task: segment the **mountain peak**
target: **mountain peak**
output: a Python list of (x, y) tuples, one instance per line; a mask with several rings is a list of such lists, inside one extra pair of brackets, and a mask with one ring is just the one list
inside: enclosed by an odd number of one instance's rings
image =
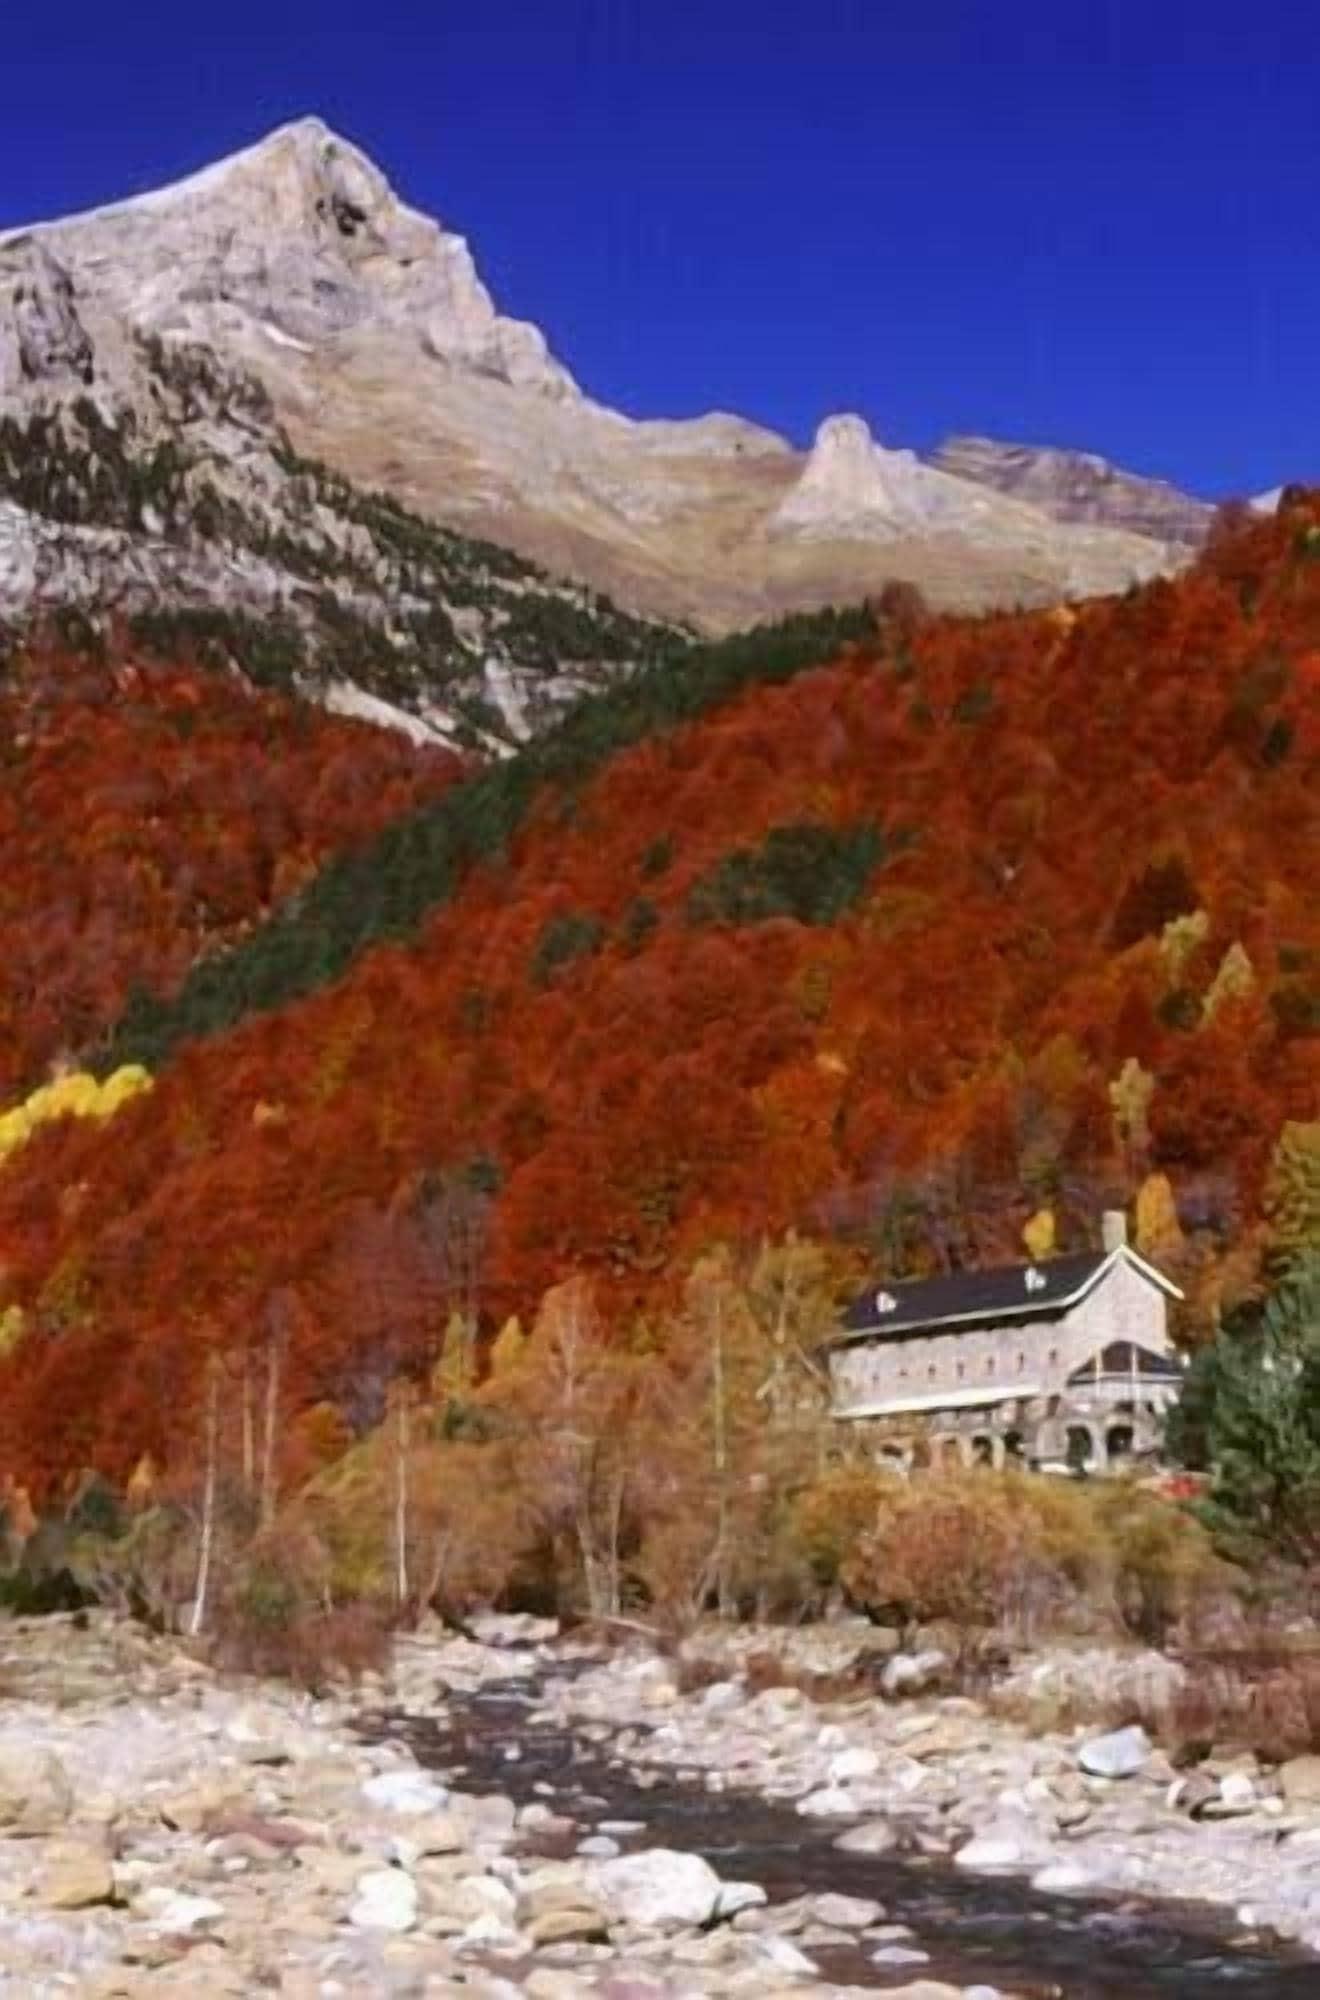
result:
[(361, 146), (334, 130), (320, 116), (308, 115), (273, 128), (263, 137), (160, 192), (164, 195), (219, 191), (230, 179), (266, 181), (277, 185), (292, 175), (308, 190), (328, 192), (347, 185), (367, 207), (403, 209), (384, 172)]
[(315, 354), (348, 337), (386, 338), (423, 367), (427, 359), (558, 398), (576, 396), (576, 386), (535, 327), (499, 315), (462, 237), (405, 204), (369, 156), (314, 115), (279, 126), (255, 143), (160, 189), (1, 238), (38, 237), (55, 261), (77, 271), (79, 302), (165, 336), (189, 338), (228, 353), (259, 373), (272, 340), (298, 343)]
[(876, 442), (864, 417), (846, 412), (823, 420), (801, 476), (776, 513), (775, 524), (778, 529), (813, 535), (839, 534), (857, 526), (893, 533), (963, 523), (990, 511), (984, 497), (973, 487), (925, 467), (910, 449), (889, 449)]
[(327, 140), (343, 145), (352, 145), (343, 136), (337, 133), (317, 114), (309, 113), (275, 126), (261, 139), (254, 143), (257, 150), (292, 138), (300, 143), (317, 144)]
[(57, 219), (47, 219), (0, 232), (0, 244), (32, 233), (48, 238), (158, 216), (175, 205), (193, 206), (219, 198), (233, 181), (279, 175), (293, 161), (314, 169), (328, 156), (346, 155), (383, 180), (364, 152), (336, 133), (319, 117), (310, 115), (277, 126), (259, 138), (173, 180), (136, 194), (119, 197)]

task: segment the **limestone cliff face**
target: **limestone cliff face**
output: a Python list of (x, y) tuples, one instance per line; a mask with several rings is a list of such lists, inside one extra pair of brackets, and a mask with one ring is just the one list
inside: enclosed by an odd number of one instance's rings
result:
[(926, 468), (909, 450), (889, 450), (875, 442), (865, 421), (854, 414), (829, 417), (821, 426), (800, 477), (774, 515), (776, 530), (828, 536), (864, 528), (888, 534), (974, 524), (979, 515), (991, 515), (995, 511), (973, 488)]
[[(891, 577), (915, 581), (938, 603), (971, 607), (1119, 587), (1179, 558), (1162, 537), (1059, 514), (984, 477), (877, 446), (859, 418), (828, 419), (811, 453), (734, 414), (637, 421), (590, 399), (534, 327), (499, 314), (462, 235), (408, 206), (360, 149), (308, 118), (166, 189), (0, 237), (0, 502), (8, 506), (0, 567), (0, 619), (38, 600), (96, 603), (98, 564), (110, 599), (165, 609), (219, 592), (221, 605), (265, 618), (273, 606), (306, 628), (337, 595), (368, 623), (383, 649), (364, 691), (416, 709), (465, 647), (489, 710), (528, 663), (509, 656), (475, 586), (453, 594), (454, 548), (431, 543), (413, 563), (403, 551), (446, 531), (505, 548), (577, 583), (553, 587), (582, 609), (597, 590), (654, 619), (715, 628), (872, 593)], [(652, 645), (643, 624), (624, 643), (613, 629), (601, 671), (624, 671)], [(540, 670), (561, 679), (571, 663), (545, 615)], [(400, 615), (417, 628), (401, 642), (409, 672), (388, 673)], [(508, 695), (509, 717), (539, 712), (525, 685)], [(421, 528), (385, 523), (370, 494)]]
[(1126, 472), (1100, 456), (1088, 452), (1002, 443), (980, 437), (956, 437), (946, 440), (933, 455), (932, 464), (946, 473), (1026, 502), (1058, 521), (1099, 525), (1145, 536), (1178, 547), (1197, 548), (1208, 530), (1214, 509), (1165, 482)]
[[(1000, 499), (981, 485), (925, 464), (910, 450), (887, 448), (875, 441), (865, 420), (853, 414), (828, 418), (820, 427), (800, 477), (774, 515), (775, 529), (819, 536), (839, 535), (863, 529), (879, 537), (908, 534), (959, 535), (1026, 547), (1049, 532), (1039, 510)], [(1159, 554), (1153, 547), (1149, 555), (1150, 568), (1158, 567)]]
[(553, 397), (576, 396), (576, 388), (535, 327), (500, 317), (478, 277), (466, 241), (398, 201), (384, 176), (361, 152), (313, 118), (287, 126), (242, 153), (155, 193), (37, 228), (28, 238), (78, 273), (78, 290), (86, 309), (117, 312), (139, 328), (259, 349), (261, 340), (318, 343), (367, 327), (407, 334), (432, 358)]
[(34, 237), (0, 240), (0, 396), (9, 401), (38, 386), (59, 387), (70, 384), (89, 385), (93, 374), (93, 346), (75, 308), (73, 285), (68, 271)]

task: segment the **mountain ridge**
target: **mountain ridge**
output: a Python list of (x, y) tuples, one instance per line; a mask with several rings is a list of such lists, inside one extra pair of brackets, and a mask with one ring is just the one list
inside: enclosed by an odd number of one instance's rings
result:
[[(260, 392), (271, 432), (358, 492), (382, 493), (416, 521), (516, 551), (522, 560), (661, 623), (716, 630), (874, 593), (891, 579), (916, 583), (937, 602), (973, 609), (1119, 588), (1184, 560), (1185, 550), (1096, 521), (1062, 523), (1040, 508), (894, 452), (885, 458), (898, 509), (814, 507), (821, 445), (804, 454), (763, 426), (721, 411), (693, 418), (628, 418), (582, 391), (538, 328), (500, 314), (463, 236), (406, 204), (367, 155), (317, 118), (303, 118), (163, 189), (0, 233), (0, 380), (7, 405), (46, 412), (88, 393), (146, 421), (153, 403), (139, 363), (142, 343), (205, 357), (241, 402)], [(252, 468), (254, 444), (227, 431), (209, 442), (240, 490)], [(261, 617), (270, 605), (241, 564), (227, 585), (237, 604)], [(939, 476), (952, 478), (939, 519), (928, 518), (913, 493)], [(162, 600), (188, 587), (175, 562), (162, 564)], [(269, 491), (261, 504), (287, 513)]]
[(1165, 481), (1123, 471), (1097, 453), (1052, 446), (1012, 443), (967, 435), (947, 437), (930, 457), (933, 467), (1041, 506), (1061, 520), (1100, 520), (1192, 551), (1205, 541), (1215, 508)]

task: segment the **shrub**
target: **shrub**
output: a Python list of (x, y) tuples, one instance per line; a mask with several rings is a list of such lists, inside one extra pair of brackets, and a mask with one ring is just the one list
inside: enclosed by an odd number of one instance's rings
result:
[(1172, 1701), (1141, 1716), (1149, 1730), (1167, 1745), (1176, 1763), (1195, 1762), (1215, 1749), (1250, 1750), (1264, 1762), (1280, 1762), (1294, 1756), (1320, 1751), (1320, 1658), (1291, 1654), (1265, 1642), (1230, 1652), (1188, 1655), (1184, 1682)]
[[(453, 1413), (465, 1407), (451, 1399), (440, 1412), (414, 1412), (407, 1466), (407, 1572), (412, 1610), (430, 1607), (451, 1618), (506, 1599), (532, 1542), (528, 1503), (507, 1452), (500, 1445), (475, 1442), (452, 1423)], [(397, 1585), (394, 1509), (397, 1473), (395, 1428), (390, 1419), (309, 1483), (294, 1505), (294, 1515), (322, 1563), (327, 1595), (333, 1603), (392, 1601)]]
[(71, 1560), (76, 1558), (79, 1577), (98, 1602), (140, 1619), (158, 1630), (178, 1630), (195, 1584), (197, 1539), (196, 1525), (188, 1509), (174, 1504), (154, 1504), (123, 1520), (121, 1533), (107, 1534), (83, 1531), (69, 1546)]
[(290, 1680), (316, 1694), (327, 1690), (334, 1682), (380, 1671), (388, 1662), (391, 1639), (391, 1623), (381, 1606), (360, 1603), (317, 1611), (300, 1611), (274, 1623), (245, 1624), (240, 1620), (229, 1620), (216, 1635), (214, 1651), (229, 1669)]
[(337, 1606), (330, 1597), (327, 1555), (317, 1536), (303, 1523), (287, 1519), (257, 1535), (230, 1568), (217, 1598), (210, 1633), (212, 1652), (223, 1665), (239, 1671), (289, 1678), (317, 1691), (337, 1679), (380, 1667), (388, 1655), (391, 1615), (380, 1601), (365, 1598)]
[(125, 1532), (126, 1525), (123, 1506), (117, 1493), (106, 1481), (94, 1473), (89, 1473), (83, 1479), (65, 1512), (65, 1525), (71, 1534), (77, 1536), (87, 1535), (113, 1540)]
[(853, 1462), (828, 1468), (792, 1502), (789, 1531), (818, 1586), (826, 1593), (843, 1582), (844, 1568), (901, 1488), (895, 1476), (865, 1462)]
[(1109, 1544), (1113, 1599), (1118, 1616), (1129, 1633), (1151, 1645), (1166, 1646), (1174, 1628), (1207, 1599), (1225, 1592), (1227, 1572), (1217, 1559), (1203, 1526), (1185, 1510), (1157, 1496), (1117, 1482), (1099, 1488), (1094, 1499), (1097, 1522)]
[(893, 1493), (878, 1522), (862, 1535), (843, 1565), (842, 1574), (849, 1591), (871, 1611), (898, 1622), (909, 1631), (923, 1623), (945, 1623), (953, 1629), (963, 1666), (981, 1653), (1035, 1552), (1022, 1538), (1021, 1521), (1008, 1498), (1004, 1483), (976, 1473), (940, 1472), (917, 1478)]
[(825, 1587), (837, 1579), (867, 1610), (909, 1626), (944, 1621), (956, 1629), (964, 1655), (977, 1653), (995, 1627), (1024, 1639), (1057, 1626), (1118, 1626), (1149, 1644), (1165, 1644), (1177, 1627), (1225, 1599), (1233, 1579), (1200, 1523), (1186, 1510), (1128, 1482), (1073, 1483), (986, 1469), (945, 1471), (901, 1481), (870, 1467), (854, 1466), (828, 1472), (802, 1496), (795, 1510), (795, 1532), (818, 1580)]
[(0, 1578), (0, 1609), (16, 1615), (29, 1617), (78, 1612), (97, 1603), (95, 1594), (83, 1586), (66, 1566), (57, 1569), (34, 1572), (21, 1568), (9, 1575)]
[(1111, 1613), (1113, 1584), (1113, 1551), (1099, 1515), (1092, 1484), (1016, 1473), (1005, 1474), (1009, 1500), (1017, 1515), (1023, 1551), (1031, 1555), (1018, 1580), (1016, 1615), (1026, 1631), (1049, 1624), (1104, 1621)]

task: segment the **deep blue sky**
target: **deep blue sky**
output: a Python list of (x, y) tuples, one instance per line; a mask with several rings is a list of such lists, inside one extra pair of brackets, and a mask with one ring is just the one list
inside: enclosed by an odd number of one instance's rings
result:
[(589, 391), (640, 414), (733, 408), (803, 439), (830, 410), (859, 409), (884, 440), (926, 446), (953, 429), (1087, 446), (1210, 494), (1254, 491), (1288, 477), (1320, 476), (1320, 145), (1320, 25), (1302, 0), (729, 0), (227, 0), (220, 6), (10, 1), (0, 57), (0, 222), (21, 222), (147, 188), (249, 141), (277, 122), (314, 110), (367, 148), (412, 201), (466, 232), (502, 308), (537, 320)]

